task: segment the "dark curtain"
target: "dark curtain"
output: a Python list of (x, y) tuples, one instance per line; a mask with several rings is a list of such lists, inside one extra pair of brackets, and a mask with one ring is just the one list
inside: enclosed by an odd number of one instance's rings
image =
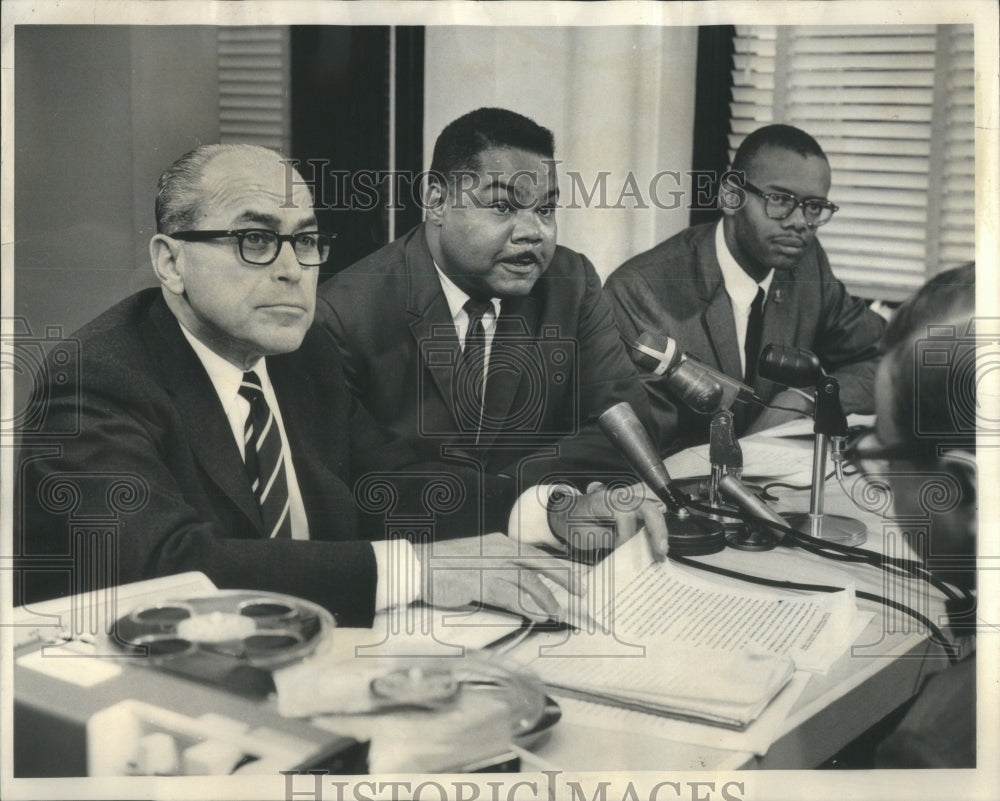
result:
[[(331, 258), (322, 270), (321, 281), (389, 242), (389, 214), (395, 214), (395, 235), (403, 234), (415, 212), (417, 222), (421, 212), (409, 194), (409, 185), (388, 175), (390, 144), (390, 28), (386, 26), (292, 26), (292, 158), (297, 160), (304, 179), (313, 185), (320, 228), (337, 234)], [(397, 81), (396, 94), (396, 170), (418, 174), (422, 162), (423, 27), (396, 28)], [(391, 184), (400, 188), (401, 201), (390, 208)]]
[(690, 217), (690, 225), (716, 221), (721, 215), (714, 203), (718, 187), (718, 178), (729, 167), (728, 136), (730, 132), (730, 103), (732, 99), (732, 79), (735, 26), (701, 26), (699, 30), (698, 41), (694, 133), (692, 168), (695, 172)]

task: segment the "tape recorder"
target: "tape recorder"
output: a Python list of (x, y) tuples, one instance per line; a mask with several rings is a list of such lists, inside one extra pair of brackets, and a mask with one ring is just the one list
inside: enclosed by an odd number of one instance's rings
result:
[(326, 610), (299, 599), (265, 593), (216, 591), (206, 596), (142, 604), (117, 620), (103, 637), (46, 635), (15, 650), (15, 709), (14, 732), (15, 777), (158, 775), (199, 775), (315, 769), (336, 773), (365, 773), (368, 744), (311, 725), (308, 721), (280, 716), (268, 696), (274, 689), (270, 670), (302, 659), (335, 626)]
[[(335, 688), (356, 677), (349, 712), (403, 709), (401, 721), (423, 710), (458, 717), (465, 707), (481, 709), (500, 697), (510, 708), (515, 743), (551, 726), (559, 717), (558, 707), (541, 692), (541, 685), (494, 664), (422, 663), (416, 667), (394, 659), (379, 665), (366, 664), (331, 673), (318, 658), (306, 660), (335, 633), (335, 621), (326, 610), (301, 598), (262, 592), (216, 590), (201, 574), (184, 574), (200, 577), (200, 582), (157, 580), (119, 588), (118, 607), (130, 611), (111, 618), (99, 637), (40, 626), (15, 644), (14, 768), (16, 777), (268, 774), (301, 769), (362, 775), (380, 764), (369, 759), (373, 728), (358, 723), (364, 716), (319, 717), (319, 713), (346, 711), (336, 698)], [(509, 750), (509, 741), (500, 741), (501, 749), (476, 753), (476, 759), (441, 767), (453, 772), (517, 770), (519, 761)], [(87, 618), (100, 604), (79, 599), (49, 603), (61, 620)], [(278, 694), (275, 678), (291, 674), (300, 691)], [(40, 621), (43, 604), (22, 612), (22, 618)], [(329, 708), (315, 708), (317, 698), (332, 702)], [(477, 731), (464, 720), (460, 732)], [(152, 583), (154, 593), (134, 589)], [(427, 730), (419, 718), (412, 723)]]

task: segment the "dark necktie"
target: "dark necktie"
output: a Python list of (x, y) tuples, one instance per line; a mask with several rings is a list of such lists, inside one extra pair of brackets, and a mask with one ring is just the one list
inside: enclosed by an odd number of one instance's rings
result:
[(759, 287), (757, 293), (751, 305), (747, 328), (745, 343), (745, 383), (752, 387), (757, 373), (757, 362), (761, 348), (761, 342), (763, 322), (763, 309), (765, 294), (763, 288)]
[(277, 422), (262, 392), (260, 379), (254, 371), (244, 372), (239, 394), (248, 400), (250, 409), (244, 429), (244, 447), (246, 468), (260, 511), (264, 529), (269, 537), (291, 537), (291, 526), (288, 489), (283, 457), (282, 443)]
[(477, 432), (477, 437), (481, 427), (484, 397), (486, 341), (483, 316), (493, 308), (491, 301), (483, 301), (470, 298), (463, 307), (469, 318), (464, 347), (457, 368), (456, 383), (456, 410), (459, 420), (460, 429), (464, 432)]

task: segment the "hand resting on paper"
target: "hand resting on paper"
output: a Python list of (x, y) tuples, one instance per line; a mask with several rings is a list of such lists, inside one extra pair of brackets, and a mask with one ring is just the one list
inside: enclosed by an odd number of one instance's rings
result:
[(508, 610), (537, 622), (565, 618), (565, 610), (542, 579), (542, 575), (575, 596), (583, 593), (579, 566), (509, 538), (500, 532), (479, 537), (415, 544), (414, 549), (421, 566), (422, 581), (421, 596), (424, 601), (436, 607), (457, 608), (479, 603)]
[(596, 482), (589, 485), (587, 495), (557, 494), (550, 497), (548, 521), (553, 534), (570, 548), (580, 551), (590, 551), (615, 548), (631, 539), (643, 525), (655, 559), (660, 562), (666, 557), (668, 532), (662, 508), (655, 500), (644, 497), (644, 493), (633, 486), (620, 486), (606, 487)]

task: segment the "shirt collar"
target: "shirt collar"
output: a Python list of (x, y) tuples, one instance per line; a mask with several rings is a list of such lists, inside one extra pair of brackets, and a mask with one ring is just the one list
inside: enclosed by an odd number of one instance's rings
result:
[(722, 219), (717, 224), (715, 236), (716, 254), (723, 278), (725, 288), (734, 306), (744, 311), (748, 311), (757, 293), (759, 287), (763, 289), (766, 296), (774, 276), (774, 269), (770, 270), (767, 275), (759, 284), (752, 279), (737, 262), (726, 244)]
[[(221, 356), (211, 349), (180, 323), (181, 330), (204, 367), (228, 415), (232, 402), (237, 398), (244, 371)], [(269, 382), (266, 367), (266, 361), (262, 356), (250, 369), (256, 372), (263, 386), (267, 386)]]
[[(440, 268), (435, 261), (434, 265), (440, 281), (443, 293), (448, 304), (453, 321), (458, 321), (460, 315), (464, 314), (464, 305), (470, 296), (457, 286)], [(500, 313), (500, 306), (501, 302), (499, 298), (491, 298), (490, 301), (493, 306), (494, 316), (498, 318)]]

